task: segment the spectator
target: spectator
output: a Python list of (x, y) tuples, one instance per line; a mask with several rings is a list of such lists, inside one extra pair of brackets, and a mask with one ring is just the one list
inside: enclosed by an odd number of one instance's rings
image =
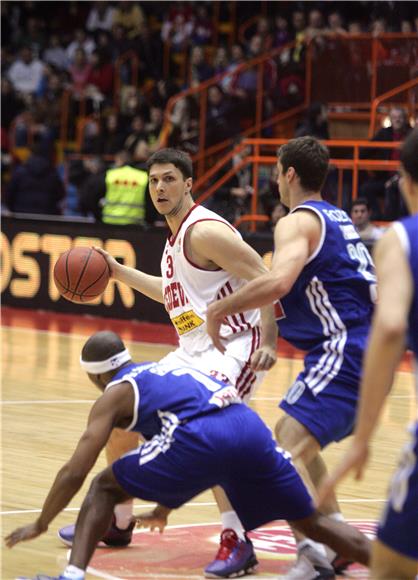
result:
[(23, 100), (17, 95), (10, 80), (6, 77), (1, 77), (1, 127), (7, 131), (8, 131), (13, 120), (22, 112), (25, 107)]
[(266, 52), (272, 49), (273, 41), (273, 35), (270, 28), (270, 24), (268, 19), (262, 16), (260, 16), (257, 21), (255, 35), (261, 37), (263, 42), (262, 45), (262, 52)]
[(88, 31), (92, 33), (96, 33), (99, 31), (110, 31), (112, 27), (113, 23), (114, 13), (114, 8), (105, 1), (97, 0), (93, 4), (90, 10), (87, 20), (86, 27)]
[(43, 58), (44, 62), (53, 66), (59, 70), (66, 70), (68, 65), (67, 54), (61, 43), (60, 38), (58, 34), (52, 34), (49, 39), (48, 47), (46, 49), (43, 54)]
[(130, 130), (127, 137), (124, 142), (123, 147), (125, 150), (129, 152), (131, 156), (133, 156), (139, 142), (143, 141), (147, 144), (147, 132), (146, 134), (144, 119), (139, 115), (135, 115), (132, 119)]
[(302, 62), (305, 49), (306, 31), (306, 21), (304, 12), (301, 10), (297, 10), (292, 13), (292, 18), (293, 38), (295, 42), (295, 47), (292, 52), (291, 56), (291, 60), (293, 64), (298, 64)]
[(198, 85), (213, 76), (213, 69), (211, 65), (207, 62), (205, 51), (201, 46), (194, 46), (192, 49), (190, 59), (190, 76), (189, 83), (191, 87)]
[(67, 58), (68, 61), (71, 65), (75, 59), (76, 53), (80, 49), (83, 51), (87, 58), (89, 57), (95, 48), (95, 42), (91, 38), (87, 37), (86, 32), (81, 28), (75, 30), (74, 36), (74, 40), (69, 44), (66, 50)]
[(216, 75), (224, 73), (227, 69), (229, 64), (228, 51), (224, 46), (219, 46), (216, 50), (213, 60), (213, 74)]
[(113, 25), (120, 25), (126, 30), (127, 38), (131, 40), (136, 39), (142, 34), (145, 24), (145, 17), (141, 7), (134, 1), (122, 0), (118, 2), (113, 18)]
[(56, 170), (49, 160), (43, 153), (42, 147), (36, 143), (31, 149), (31, 155), (23, 164), (15, 169), (8, 187), (7, 196), (7, 206), (12, 212), (21, 213), (49, 214), (58, 215), (62, 213), (61, 208), (61, 202), (65, 196), (65, 188)]
[(117, 225), (144, 224), (147, 216), (146, 211), (147, 197), (146, 193), (148, 182), (147, 172), (143, 169), (137, 169), (132, 164), (132, 158), (126, 150), (120, 150), (115, 156), (114, 166), (103, 173), (99, 173), (88, 180), (88, 187), (83, 186), (80, 190), (80, 207), (84, 213), (89, 213), (105, 223)]
[(80, 98), (84, 95), (84, 91), (88, 83), (91, 72), (91, 65), (88, 61), (84, 49), (80, 48), (76, 48), (74, 55), (74, 61), (69, 67), (69, 71), (71, 83), (71, 89), (75, 98)]
[(145, 126), (147, 137), (147, 141), (151, 152), (153, 152), (160, 148), (161, 144), (162, 136), (162, 132), (164, 120), (164, 111), (160, 107), (152, 106), (150, 108), (150, 120)]
[(347, 31), (344, 27), (342, 18), (340, 12), (334, 10), (329, 13), (328, 18), (328, 32), (332, 34), (341, 35), (346, 35)]
[(33, 58), (33, 53), (29, 47), (23, 47), (20, 52), (20, 58), (13, 63), (8, 71), (8, 76), (15, 90), (26, 98), (29, 98), (35, 94), (41, 83), (44, 71), (44, 66), (41, 61)]
[(238, 132), (238, 128), (233, 109), (229, 96), (224, 93), (219, 85), (213, 85), (208, 90), (208, 99), (206, 121), (206, 145), (210, 146), (230, 138)]
[(40, 58), (42, 52), (45, 45), (45, 35), (43, 29), (43, 23), (40, 19), (33, 17), (27, 18), (25, 29), (21, 35), (18, 42), (19, 46), (26, 46), (30, 48), (36, 58)]
[(198, 149), (198, 125), (196, 103), (192, 96), (187, 96), (177, 101), (171, 117), (172, 129), (169, 139), (168, 147), (174, 147), (179, 148), (191, 154), (195, 154)]
[(87, 81), (88, 85), (92, 85), (96, 91), (101, 95), (102, 99), (107, 99), (109, 100), (112, 95), (113, 89), (113, 68), (108, 55), (105, 51), (94, 50), (91, 55), (90, 62), (90, 69)]
[(367, 199), (363, 198), (358, 198), (352, 203), (351, 210), (351, 218), (356, 229), (361, 239), (369, 249), (373, 246), (375, 242), (381, 238), (384, 230), (372, 224), (370, 220), (371, 216), (371, 211)]
[(237, 67), (241, 64), (245, 62), (243, 47), (239, 44), (234, 44), (231, 48), (231, 55), (226, 67), (225, 71), (230, 73), (221, 80), (221, 86), (224, 91), (229, 94), (233, 94), (233, 87), (235, 83), (236, 76), (233, 74)]
[(315, 138), (326, 140), (330, 139), (328, 124), (328, 108), (324, 103), (314, 102), (309, 107), (305, 118), (295, 131), (295, 137), (310, 136), (317, 137)]
[(191, 36), (192, 44), (194, 45), (205, 46), (211, 44), (212, 39), (213, 35), (213, 25), (212, 21), (209, 17), (207, 7), (203, 4), (199, 4), (196, 9), (196, 15), (193, 21), (193, 28)]
[[(359, 192), (360, 196), (366, 198), (372, 210), (372, 219), (397, 219), (406, 211), (400, 194), (398, 184), (398, 173), (392, 170), (389, 175), (386, 172), (380, 171), (369, 173), (369, 179), (361, 185)], [(399, 107), (392, 107), (389, 113), (390, 126), (381, 128), (373, 137), (372, 141), (403, 141), (411, 130), (405, 110)], [(360, 150), (360, 157), (368, 159), (394, 160), (398, 162), (400, 153), (399, 148), (386, 149), (378, 148), (374, 149)]]
[(275, 18), (275, 21), (273, 33), (273, 48), (281, 47), (285, 45), (291, 41), (291, 35), (289, 31), (289, 27), (287, 19), (278, 13)]

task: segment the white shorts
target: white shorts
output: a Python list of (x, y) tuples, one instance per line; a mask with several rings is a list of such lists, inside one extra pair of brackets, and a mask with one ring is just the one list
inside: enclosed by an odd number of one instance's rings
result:
[(260, 329), (256, 327), (246, 332), (235, 335), (225, 342), (226, 351), (224, 355), (211, 344), (206, 350), (197, 352), (193, 354), (187, 352), (180, 346), (174, 351), (165, 356), (160, 362), (173, 366), (190, 366), (218, 379), (233, 384), (237, 389), (240, 396), (247, 403), (264, 377), (265, 372), (254, 373), (249, 364), (252, 354), (259, 347), (260, 339)]

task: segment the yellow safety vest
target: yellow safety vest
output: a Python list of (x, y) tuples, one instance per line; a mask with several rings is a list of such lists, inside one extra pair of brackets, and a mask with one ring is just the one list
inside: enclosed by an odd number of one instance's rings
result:
[(144, 221), (145, 217), (145, 198), (148, 179), (147, 172), (127, 165), (121, 167), (108, 170), (106, 173), (106, 192), (102, 214), (102, 221), (105, 223), (122, 225), (133, 224), (138, 224)]

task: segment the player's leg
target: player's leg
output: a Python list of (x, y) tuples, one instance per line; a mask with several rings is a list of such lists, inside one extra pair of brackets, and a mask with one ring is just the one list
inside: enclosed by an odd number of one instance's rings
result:
[(395, 551), (376, 539), (373, 543), (371, 561), (371, 577), (376, 580), (392, 580), (395, 578), (398, 580), (414, 580), (418, 574), (418, 564), (417, 560), (408, 557)]
[[(131, 498), (115, 479), (111, 465), (95, 477), (84, 500), (77, 520), (74, 539), (69, 562), (69, 570), (64, 571), (63, 577), (76, 578), (77, 571), (85, 571), (98, 543), (109, 527), (113, 514), (115, 505), (127, 501)], [(134, 527), (133, 521), (130, 528)], [(81, 574), (79, 578), (84, 578)]]
[[(127, 546), (131, 542), (132, 536), (132, 528), (131, 523), (133, 512), (133, 499), (130, 499), (125, 502), (115, 506), (114, 516), (108, 528), (101, 539), (104, 546), (117, 547)], [(139, 441), (138, 433), (126, 432), (120, 429), (114, 429), (106, 446), (106, 454), (108, 465), (110, 465), (125, 453), (138, 447)], [(75, 525), (71, 524), (60, 529), (58, 535), (67, 546), (71, 546), (73, 542), (75, 530)]]
[[(252, 390), (256, 388), (262, 376), (257, 376), (249, 367), (248, 363), (251, 357), (253, 341), (249, 338), (251, 334), (249, 331), (248, 336), (240, 336), (226, 344), (227, 350), (224, 355), (211, 345), (204, 351), (191, 355), (180, 347), (163, 358), (161, 362), (171, 365), (189, 366), (225, 382), (229, 382), (242, 391), (246, 400), (248, 399)], [(221, 487), (216, 487), (212, 491), (220, 513), (222, 529), (219, 548), (215, 558), (205, 567), (205, 576), (210, 577), (228, 577), (230, 573), (236, 574), (253, 568), (257, 562), (251, 541), (246, 537), (244, 527)]]
[(371, 542), (365, 535), (355, 528), (343, 522), (337, 521), (326, 516), (317, 511), (305, 519), (289, 522), (293, 527), (306, 536), (317, 542), (323, 543), (328, 545), (336, 552), (348, 559), (356, 561), (364, 565), (368, 566), (370, 562), (371, 550)]

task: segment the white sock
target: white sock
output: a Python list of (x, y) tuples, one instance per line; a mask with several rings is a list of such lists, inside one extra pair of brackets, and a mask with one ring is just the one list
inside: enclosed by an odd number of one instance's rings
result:
[(234, 511), (222, 512), (221, 515), (222, 529), (233, 529), (237, 535), (240, 540), (245, 541), (245, 532), (241, 522), (237, 515)]
[(85, 571), (73, 565), (68, 565), (65, 569), (63, 573), (63, 575), (65, 579), (74, 580), (84, 580), (85, 578)]
[(324, 544), (320, 544), (320, 543), (310, 539), (311, 538), (306, 538), (299, 542), (298, 541), (297, 547), (299, 551), (304, 546), (310, 546), (320, 554), (326, 558), (327, 557), (325, 548)]
[(133, 513), (133, 500), (120, 504), (117, 504), (114, 509), (114, 512), (116, 520), (116, 526), (120, 529), (127, 529), (131, 522), (132, 517)]

